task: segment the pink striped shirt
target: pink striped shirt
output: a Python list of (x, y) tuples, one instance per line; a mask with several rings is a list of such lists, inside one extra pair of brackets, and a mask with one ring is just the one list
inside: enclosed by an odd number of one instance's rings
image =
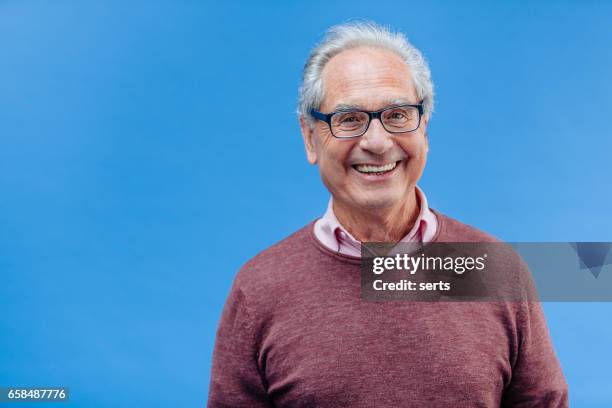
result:
[[(339, 222), (334, 213), (332, 199), (330, 198), (327, 209), (323, 217), (317, 220), (314, 226), (314, 233), (316, 238), (325, 246), (332, 251), (351, 256), (361, 257), (361, 243), (352, 236)], [(405, 237), (400, 240), (400, 242), (430, 242), (435, 235), (438, 227), (436, 215), (432, 212), (428, 205), (426, 197), (422, 190), (417, 185), (416, 189), (417, 203), (420, 207), (419, 214), (412, 228)]]

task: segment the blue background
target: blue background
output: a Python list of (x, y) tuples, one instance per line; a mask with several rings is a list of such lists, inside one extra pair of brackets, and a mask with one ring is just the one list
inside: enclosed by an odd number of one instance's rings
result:
[[(74, 406), (203, 406), (206, 401), (214, 336), (220, 313), (235, 272), (249, 258), (323, 213), (328, 197), (315, 168), (307, 165), (295, 113), (301, 68), (309, 51), (328, 26), (354, 18), (368, 18), (404, 31), (430, 62), (437, 93), (437, 108), (430, 126), (430, 157), (421, 185), (434, 208), (509, 241), (612, 241), (611, 125), (612, 103), (612, 2), (388, 2), (237, 2), (1, 1), (0, 12), (0, 385), (69, 385)], [(551, 334), (570, 387), (572, 407), (612, 407), (611, 303), (546, 303), (545, 308)]]

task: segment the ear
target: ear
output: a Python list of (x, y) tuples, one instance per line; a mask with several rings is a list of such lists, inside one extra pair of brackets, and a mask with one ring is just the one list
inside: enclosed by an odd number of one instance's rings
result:
[(425, 154), (426, 156), (429, 152), (429, 145), (428, 130), (429, 118), (428, 116), (424, 116), (421, 120), (420, 127), (424, 137), (425, 150)]
[(426, 139), (428, 138), (428, 130), (429, 116), (425, 116), (421, 119), (421, 123), (420, 126)]
[(315, 141), (316, 135), (314, 135), (314, 129), (310, 127), (306, 119), (302, 116), (300, 116), (299, 121), (302, 135), (306, 151), (307, 159), (309, 163), (313, 165), (317, 163), (317, 154), (315, 146)]

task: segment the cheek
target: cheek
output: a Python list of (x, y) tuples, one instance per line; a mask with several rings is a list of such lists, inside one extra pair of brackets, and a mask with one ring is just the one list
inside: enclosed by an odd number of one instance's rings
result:
[(336, 172), (340, 169), (344, 168), (351, 146), (351, 144), (345, 141), (339, 140), (331, 135), (322, 133), (320, 139), (320, 145), (318, 149), (318, 153), (321, 158), (321, 166), (327, 168), (335, 168)]
[(343, 155), (342, 152), (333, 150), (325, 150), (321, 155), (320, 166), (321, 172), (325, 174), (328, 179), (338, 179), (345, 176), (346, 170), (344, 166), (346, 156)]
[(410, 177), (418, 178), (424, 169), (426, 163), (428, 152), (428, 147), (427, 140), (421, 135), (419, 135), (419, 139), (408, 141), (402, 145), (404, 152), (409, 156), (409, 160), (407, 164), (407, 169), (411, 175)]
[(333, 149), (333, 147), (335, 143), (335, 139), (332, 134), (328, 131), (330, 130), (326, 128), (325, 129), (320, 131), (319, 134), (319, 140), (321, 141), (320, 146), (324, 151), (328, 152)]
[(319, 167), (321, 176), (328, 188), (336, 191), (346, 184), (349, 169), (345, 165), (350, 150), (345, 146), (334, 141), (332, 141), (323, 148), (320, 153)]
[(416, 140), (408, 141), (402, 144), (402, 149), (408, 156), (414, 160), (420, 160), (427, 155), (427, 146), (426, 141), (422, 140)]

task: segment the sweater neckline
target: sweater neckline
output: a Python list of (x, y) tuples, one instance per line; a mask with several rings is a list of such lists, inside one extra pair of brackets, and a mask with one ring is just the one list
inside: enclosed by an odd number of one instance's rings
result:
[[(307, 227), (307, 232), (310, 240), (317, 249), (327, 255), (346, 263), (355, 264), (361, 264), (361, 257), (343, 254), (342, 253), (333, 251), (324, 245), (314, 234), (314, 226), (318, 218), (310, 223)], [(436, 216), (438, 223), (438, 228), (433, 238), (428, 244), (438, 242), (441, 232), (446, 226), (445, 216), (441, 214), (436, 210), (430, 207), (430, 209)]]

